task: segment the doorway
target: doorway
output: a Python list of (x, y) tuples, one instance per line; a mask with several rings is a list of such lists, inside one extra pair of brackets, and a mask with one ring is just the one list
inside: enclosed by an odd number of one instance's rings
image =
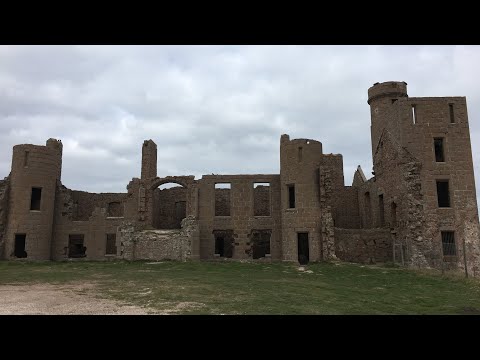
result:
[(15, 238), (14, 256), (18, 258), (26, 258), (27, 254), (25, 250), (26, 238), (26, 234), (17, 234), (16, 233)]
[(86, 248), (84, 245), (84, 238), (83, 234), (77, 234), (75, 235), (69, 235), (69, 250), (68, 257), (71, 258), (77, 258), (86, 257)]
[(309, 248), (308, 233), (299, 233), (297, 234), (298, 240), (298, 260), (301, 265), (305, 265), (308, 264), (309, 260)]
[(215, 256), (227, 258), (233, 258), (233, 246), (234, 242), (233, 235), (233, 230), (215, 230), (213, 231), (215, 242)]

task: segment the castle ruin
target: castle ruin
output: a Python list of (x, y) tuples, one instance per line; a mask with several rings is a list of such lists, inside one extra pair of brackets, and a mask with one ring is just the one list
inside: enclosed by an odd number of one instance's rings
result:
[[(371, 139), (374, 176), (368, 180), (359, 165), (351, 186), (344, 186), (342, 155), (322, 153), (322, 142), (310, 139), (290, 139), (288, 135), (280, 135), (280, 174), (234, 175), (205, 175), (197, 180), (192, 176), (157, 177), (157, 146), (151, 139), (143, 142), (141, 177), (131, 179), (126, 193), (90, 193), (68, 189), (61, 184), (62, 142), (51, 138), (43, 146), (24, 144), (14, 146), (10, 175), (0, 182), (0, 258), (8, 260), (22, 259), (43, 260), (85, 259), (90, 260), (121, 259), (133, 260), (240, 259), (255, 259), (259, 261), (289, 261), (303, 263), (334, 259), (362, 263), (394, 262), (417, 268), (457, 269), (478, 276), (480, 272), (480, 231), (466, 101), (465, 97), (408, 97), (406, 82), (375, 83), (368, 91), (368, 103), (371, 109)], [(160, 190), (160, 185), (172, 182), (181, 186)]]

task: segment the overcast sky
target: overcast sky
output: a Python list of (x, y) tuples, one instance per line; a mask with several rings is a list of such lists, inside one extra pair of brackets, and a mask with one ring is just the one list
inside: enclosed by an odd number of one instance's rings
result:
[(281, 134), (289, 134), (291, 138), (309, 138), (322, 141), (324, 153), (343, 153), (346, 186), (350, 185), (357, 165), (361, 165), (367, 177), (371, 178), (370, 116), (366, 90), (376, 82), (407, 81), (409, 96), (467, 96), (477, 193), (480, 194), (480, 90), (479, 79), (480, 46), (0, 46), (0, 179), (10, 173), (12, 148), (15, 144), (30, 143), (43, 145), (50, 136), (61, 140), (64, 145), (62, 183), (71, 189), (95, 192), (126, 192), (126, 186), (132, 177), (140, 177), (141, 148), (144, 139), (151, 139), (158, 145), (158, 175), (195, 175), (197, 179), (203, 174), (232, 174), (279, 173), (279, 143)]

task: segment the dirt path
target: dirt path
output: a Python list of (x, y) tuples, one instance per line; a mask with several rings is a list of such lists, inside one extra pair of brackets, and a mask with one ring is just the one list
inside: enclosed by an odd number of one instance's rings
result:
[(0, 315), (38, 315), (129, 315), (143, 315), (148, 314), (146, 310), (140, 307), (128, 305), (115, 301), (106, 299), (102, 299), (95, 297), (94, 284), (66, 284), (62, 285), (42, 284), (37, 284), (23, 285), (0, 285)]

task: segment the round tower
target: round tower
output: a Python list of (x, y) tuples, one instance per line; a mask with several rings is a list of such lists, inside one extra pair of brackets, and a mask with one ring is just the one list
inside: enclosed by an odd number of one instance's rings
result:
[(13, 147), (11, 174), (11, 183), (9, 201), (9, 212), (5, 253), (5, 258), (25, 258), (39, 260), (48, 260), (51, 256), (51, 247), (54, 213), (55, 197), (57, 182), (61, 176), (62, 152), (63, 147), (61, 141), (54, 139), (48, 139), (45, 146), (40, 146), (28, 144), (17, 145)]
[(280, 146), (280, 167), (282, 223), (282, 250), (284, 260), (293, 261), (318, 261), (320, 256), (319, 240), (320, 236), (319, 222), (320, 216), (319, 175), (318, 171), (322, 156), (322, 143), (318, 141), (309, 139), (290, 139), (288, 135), (282, 135)]
[(380, 137), (384, 129), (387, 128), (392, 135), (401, 135), (401, 129), (399, 120), (398, 101), (408, 97), (407, 90), (407, 82), (402, 82), (388, 81), (390, 82), (376, 83), (368, 89), (368, 104), (370, 105), (371, 115), (371, 130), (372, 156), (374, 156)]

